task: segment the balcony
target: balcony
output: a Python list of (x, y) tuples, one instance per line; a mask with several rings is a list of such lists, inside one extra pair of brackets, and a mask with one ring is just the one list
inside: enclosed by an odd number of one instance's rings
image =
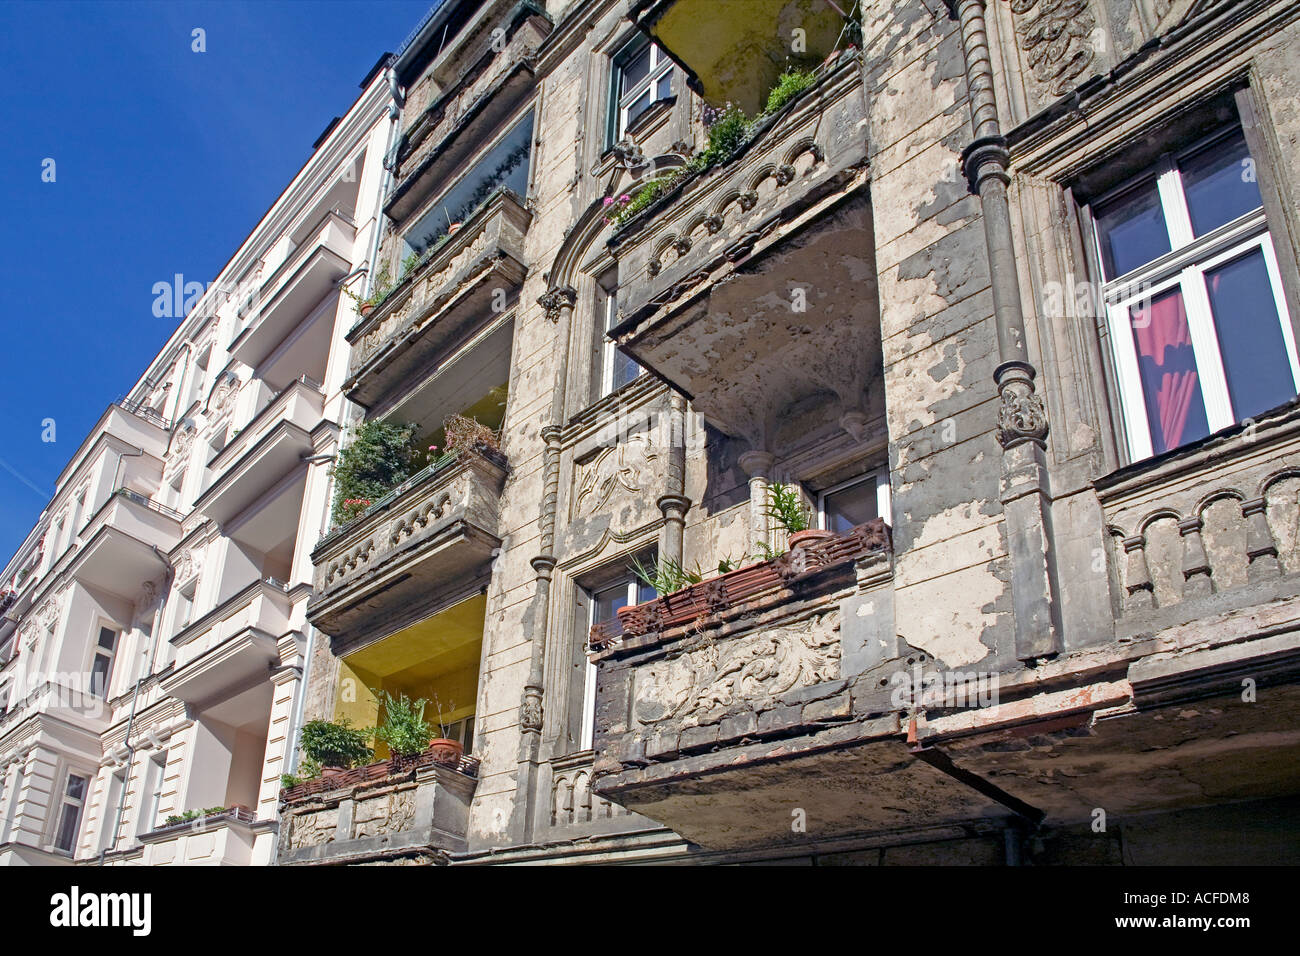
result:
[(286, 338), (349, 271), (356, 226), (341, 210), (331, 209), (312, 230), (306, 241), (264, 281), (257, 293), (258, 307), (251, 312), (230, 347), (231, 357), (255, 368)]
[(758, 120), (745, 144), (721, 165), (681, 177), (661, 198), (621, 227), (610, 244), (619, 264), (621, 323), (610, 332), (622, 349), (692, 399), (696, 408), (721, 430), (763, 448), (786, 409), (801, 402), (830, 397), (836, 417), (853, 433), (867, 420), (867, 385), (882, 362), (865, 136), (859, 124), (866, 111), (856, 56), (844, 52), (817, 73), (814, 83), (775, 112)]
[(199, 819), (162, 827), (140, 836), (140, 849), (124, 853), (111, 854), (106, 861), (110, 865), (135, 865), (158, 866), (172, 865), (247, 866), (256, 864), (255, 849), (259, 836), (275, 830), (274, 821), (257, 821), (253, 813), (242, 807), (232, 807), (221, 812), (207, 815)]
[(168, 695), (191, 703), (212, 701), (229, 692), (236, 692), (259, 680), (268, 680), (271, 666), (279, 662), (277, 639), (289, 630), (292, 600), (284, 585), (270, 578), (254, 582), (232, 596), (212, 611), (180, 630), (170, 641), (176, 651), (172, 669), (163, 679), (163, 691)]
[(932, 826), (999, 816), (1007, 811), (997, 801), (951, 783), (942, 773), (911, 755), (886, 672), (871, 667), (898, 657), (893, 616), (892, 544), (889, 528), (879, 518), (844, 533), (799, 543), (780, 557), (733, 571), (650, 602), (620, 610), (617, 621), (595, 626), (590, 637), (591, 658), (597, 667), (593, 792), (670, 828), (701, 847), (727, 849), (800, 841), (790, 825), (792, 808), (803, 808), (821, 840), (877, 829)]
[(368, 316), (363, 318), (347, 335), (352, 348), (348, 379), (344, 386), (350, 399), (368, 409), (395, 398), (410, 383), (421, 380), (456, 348), (458, 344), (502, 312), (501, 292), (514, 299), (527, 272), (522, 244), (532, 216), (513, 192), (502, 188), (483, 204)]
[(326, 773), (323, 777), (282, 792), (281, 835), (278, 861), (281, 865), (382, 863), (386, 862), (445, 863), (449, 853), (465, 851), (469, 808), (477, 782), (478, 762), (463, 756), (454, 767), (436, 763), (428, 753), (413, 759), (389, 760), (341, 773)]
[(70, 566), (71, 574), (83, 584), (115, 594), (135, 596), (142, 581), (156, 579), (165, 568), (160, 554), (171, 550), (180, 539), (182, 514), (150, 500), (147, 496), (127, 488), (119, 488), (90, 520), (80, 534), (84, 544), (77, 550)]
[(505, 461), (492, 453), (470, 453), (434, 463), (373, 504), (361, 517), (326, 536), (311, 554), (315, 569), (314, 592), (307, 610), (309, 621), (325, 633), (350, 640), (365, 634), (384, 634), (420, 620), (450, 599), (486, 584), (491, 556), (501, 543), (498, 534), (498, 505), (507, 472)]
[(211, 484), (195, 502), (195, 507), (220, 524), (242, 512), (276, 486), (300, 465), (302, 457), (314, 452), (312, 433), (322, 422), (324, 397), (316, 383), (304, 377), (293, 381), (275, 397), (208, 462), (208, 469), (214, 477)]
[(1300, 591), (1300, 538), (1297, 533), (1297, 495), (1300, 491), (1300, 404), (1294, 401), (1243, 426), (1237, 426), (1190, 447), (1132, 465), (1095, 482), (1110, 543), (1110, 565), (1117, 634), (1122, 637), (1201, 620), (1290, 597)]

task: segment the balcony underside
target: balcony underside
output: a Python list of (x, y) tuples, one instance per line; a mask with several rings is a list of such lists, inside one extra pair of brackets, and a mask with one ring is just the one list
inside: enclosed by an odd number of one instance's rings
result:
[(825, 197), (786, 222), (775, 219), (743, 236), (744, 251), (719, 244), (711, 262), (691, 255), (679, 283), (674, 284), (673, 264), (662, 267), (668, 288), (613, 332), (621, 348), (693, 400), (696, 409), (719, 428), (762, 449), (798, 407), (826, 401), (850, 431), (867, 418), (869, 382), (879, 374), (881, 345), (870, 204), (864, 189)]
[[(692, 76), (692, 83), (711, 104), (735, 103), (752, 116), (764, 105), (768, 92), (791, 61), (791, 44), (795, 29), (802, 30), (803, 49), (796, 49), (794, 58), (801, 57), (809, 64), (816, 64), (833, 50), (844, 35), (845, 22), (835, 5), (825, 0), (747, 0), (720, 4), (717, 0), (637, 0), (629, 15)], [(853, 7), (853, 0), (837, 4), (845, 12)]]
[[(1037, 695), (1021, 686), (1018, 698), (988, 707), (927, 712), (913, 728), (902, 711), (869, 714), (871, 693), (880, 694), (880, 673), (816, 702), (802, 703), (803, 714), (764, 741), (761, 729), (722, 746), (691, 743), (694, 752), (622, 763), (617, 771), (599, 776), (595, 789), (603, 796), (672, 829), (701, 847), (721, 849), (797, 844), (840, 837), (886, 835), (941, 826), (985, 827), (1003, 822), (1087, 827), (1102, 808), (1111, 827), (1138, 814), (1300, 794), (1300, 650), (1293, 646), (1275, 653), (1262, 649), (1246, 668), (1212, 667), (1170, 677), (1161, 670), (1171, 662), (1138, 663), (1114, 680)], [(1259, 702), (1242, 703), (1241, 674), (1249, 672), (1259, 680)], [(804, 832), (791, 826), (798, 818), (808, 822)]]

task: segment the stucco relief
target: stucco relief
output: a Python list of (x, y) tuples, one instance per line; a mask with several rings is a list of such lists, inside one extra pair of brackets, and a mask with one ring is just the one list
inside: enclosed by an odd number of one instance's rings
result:
[(585, 517), (601, 511), (615, 493), (621, 491), (637, 494), (647, 492), (650, 488), (656, 471), (655, 462), (662, 456), (660, 451), (645, 435), (634, 435), (624, 441), (603, 450), (588, 463), (575, 468), (574, 513), (576, 517)]
[(399, 832), (411, 828), (415, 817), (415, 788), (389, 792), (382, 796), (366, 800), (358, 800), (356, 805), (353, 838), (361, 838)]
[(671, 659), (657, 662), (637, 674), (632, 706), (634, 719), (644, 727), (672, 719), (684, 726), (706, 723), (741, 704), (752, 706), (796, 688), (839, 678), (840, 672), (840, 611), (836, 608), (797, 622), (706, 646)]
[(1096, 57), (1092, 39), (1096, 26), (1096, 19), (1087, 0), (1010, 0), (1020, 46), (1035, 79), (1049, 88), (1053, 95), (1060, 96), (1072, 89), (1089, 69)]
[(335, 839), (337, 812), (336, 808), (322, 811), (299, 814), (293, 817), (289, 839), (289, 845), (294, 848), (321, 845), (331, 842)]

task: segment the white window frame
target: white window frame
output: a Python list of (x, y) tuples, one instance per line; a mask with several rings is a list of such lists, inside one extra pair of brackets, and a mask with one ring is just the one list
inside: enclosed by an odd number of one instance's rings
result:
[(118, 823), (117, 816), (117, 808), (126, 789), (129, 774), (128, 767), (108, 774), (99, 837), (99, 852), (116, 850), (117, 835), (114, 831)]
[[(53, 851), (70, 856), (75, 856), (81, 833), (86, 821), (86, 809), (90, 795), (93, 776), (73, 768), (67, 768), (61, 778), (63, 782), (58, 792), (59, 796), (53, 815), (53, 827), (49, 836), (50, 846)], [(74, 806), (77, 811), (77, 823), (72, 839), (72, 845), (66, 849), (57, 845), (66, 806)], [(85, 780), (84, 796), (79, 799), (68, 794), (69, 781), (75, 776)]]
[(817, 496), (817, 527), (823, 530), (827, 528), (825, 503), (827, 497), (861, 483), (874, 481), (876, 486), (877, 504), (878, 514), (892, 527), (892, 517), (889, 472), (888, 466), (883, 466), (869, 473), (857, 476), (821, 491)]
[(140, 836), (154, 830), (161, 805), (161, 797), (166, 773), (167, 751), (146, 758), (141, 784), (141, 798), (136, 817), (136, 835)]
[[(102, 691), (102, 696), (105, 701), (109, 699), (115, 667), (123, 636), (123, 630), (110, 622), (99, 620), (95, 631), (91, 649), (89, 674), (92, 682), (94, 675), (94, 666), (98, 658), (107, 658), (107, 664)], [(103, 631), (110, 631), (115, 635), (111, 649), (104, 648), (100, 643)], [(93, 686), (89, 689), (94, 692)]]
[(647, 112), (664, 99), (654, 95), (659, 81), (673, 70), (673, 61), (656, 43), (648, 42), (650, 61), (647, 77), (629, 90), (620, 92), (623, 85), (624, 64), (640, 54), (644, 41), (636, 40), (624, 47), (614, 58), (614, 77), (613, 92), (618, 98), (618, 116), (616, 134), (614, 138), (616, 142), (624, 137), (628, 128), (628, 110), (648, 89), (653, 96)]
[(617, 317), (617, 289), (601, 286), (601, 292), (604, 297), (602, 304), (604, 331), (602, 338), (602, 362), (601, 393), (602, 397), (637, 380), (644, 374), (644, 369), (637, 363), (637, 374), (626, 382), (616, 386), (614, 382), (614, 374), (615, 364), (620, 354), (616, 344), (607, 333), (615, 326)]
[[(1153, 170), (1148, 169), (1090, 204), (1090, 211), (1155, 176), (1161, 210), (1169, 235), (1171, 250), (1140, 267), (1102, 283), (1102, 298), (1112, 347), (1130, 462), (1153, 457), (1153, 444), (1130, 319), (1130, 309), (1176, 287), (1180, 291), (1187, 318), (1210, 434), (1231, 426), (1240, 421), (1233, 412), (1204, 274), (1257, 248), (1262, 253), (1286, 349), (1294, 387), (1300, 393), (1300, 362), (1272, 239), (1262, 206), (1197, 238), (1194, 234), (1182, 184), (1178, 162), (1237, 130), (1237, 126), (1217, 131), (1177, 153), (1164, 155)], [(1097, 263), (1104, 263), (1101, 234), (1094, 218), (1092, 237)]]
[[(592, 750), (594, 743), (594, 715), (597, 666), (589, 658), (585, 664), (582, 706), (582, 720), (579, 738), (580, 751)], [(587, 620), (587, 634), (596, 623), (597, 595), (610, 591), (619, 586), (619, 580), (613, 580), (606, 584), (587, 588), (588, 605)], [(636, 575), (628, 576), (625, 583), (628, 602), (629, 606), (636, 604), (640, 585)]]

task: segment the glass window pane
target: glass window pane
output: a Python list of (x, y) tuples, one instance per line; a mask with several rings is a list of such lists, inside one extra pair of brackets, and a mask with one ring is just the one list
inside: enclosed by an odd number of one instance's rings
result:
[(824, 499), (825, 525), (826, 530), (841, 533), (879, 516), (876, 483), (874, 478), (856, 483), (838, 491), (826, 495)]
[(1256, 209), (1262, 204), (1248, 148), (1240, 132), (1227, 139), (1219, 141), (1180, 163), (1181, 179), (1194, 233), (1199, 236)]
[(1153, 450), (1156, 455), (1204, 437), (1210, 433), (1186, 314), (1180, 290), (1176, 288), (1156, 296), (1147, 304), (1129, 308)]
[(62, 851), (71, 852), (74, 846), (80, 821), (81, 807), (74, 805), (68, 804), (63, 806), (56, 835), (55, 846)]
[(1275, 407), (1293, 398), (1296, 394), (1285, 342), (1262, 250), (1255, 248), (1243, 256), (1204, 273), (1235, 418), (1240, 420)]
[(110, 661), (107, 657), (97, 654), (94, 659), (92, 665), (90, 688), (90, 692), (96, 696), (102, 697), (106, 696)]
[(652, 103), (651, 91), (647, 88), (633, 103), (628, 106), (627, 113), (626, 124), (629, 126), (643, 113), (649, 108)]
[(1171, 248), (1169, 237), (1160, 203), (1155, 180), (1148, 182), (1099, 207), (1096, 212), (1096, 223), (1106, 279), (1112, 279), (1125, 274), (1169, 252)]
[(70, 774), (67, 781), (66, 796), (79, 800), (84, 799), (87, 782), (86, 778), (75, 774)]
[(622, 69), (622, 85), (619, 95), (625, 95), (634, 89), (648, 77), (651, 66), (651, 49), (649, 44), (623, 62)]
[(645, 603), (655, 599), (658, 595), (654, 587), (643, 582), (637, 582), (637, 597), (636, 599), (638, 604)]
[(671, 87), (671, 72), (661, 77), (657, 83), (657, 99), (664, 99), (672, 96)]
[(593, 623), (600, 623), (614, 618), (618, 609), (628, 605), (628, 583), (624, 581), (620, 583), (597, 592), (593, 596)]
[(636, 379), (641, 374), (641, 368), (634, 360), (611, 345), (607, 346), (614, 350), (611, 387), (611, 391), (616, 390)]
[(98, 643), (100, 647), (111, 650), (114, 646), (117, 636), (116, 632), (108, 628), (101, 628)]

